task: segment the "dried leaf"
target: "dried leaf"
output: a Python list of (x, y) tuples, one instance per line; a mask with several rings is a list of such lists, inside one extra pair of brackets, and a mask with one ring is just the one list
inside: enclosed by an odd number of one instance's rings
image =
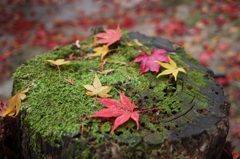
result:
[(68, 79), (64, 78), (64, 80), (73, 85), (74, 85), (74, 81), (72, 79)]
[(138, 39), (133, 39), (134, 42), (139, 46), (145, 46), (143, 44), (138, 41)]
[(126, 74), (125, 73), (125, 77), (129, 80), (133, 80), (133, 79), (130, 75)]
[(129, 65), (125, 62), (121, 61), (112, 62), (115, 64), (119, 64), (127, 66)]
[(108, 73), (115, 71), (115, 69), (109, 69), (111, 70), (98, 71), (97, 72), (101, 74), (104, 74), (105, 77)]
[(174, 50), (180, 49), (184, 48), (180, 45), (175, 43), (171, 46), (175, 49)]
[(94, 85), (84, 85), (83, 87), (92, 92), (86, 92), (86, 95), (91, 96), (95, 96), (93, 95), (98, 96), (103, 98), (106, 97), (111, 97), (111, 95), (107, 94), (110, 90), (111, 90), (112, 86), (102, 86), (102, 85), (99, 79), (95, 73), (95, 78), (93, 84)]
[(168, 69), (164, 71), (159, 74), (158, 74), (157, 78), (158, 77), (162, 75), (172, 74), (174, 77), (176, 82), (177, 78), (177, 76), (180, 70), (180, 72), (182, 72), (186, 73), (186, 72), (182, 67), (178, 68), (175, 62), (169, 57), (168, 56), (170, 63), (163, 63), (158, 61), (154, 61), (159, 64), (165, 68)]
[(162, 108), (155, 108), (146, 110), (138, 111), (134, 111), (134, 110), (137, 106), (132, 102), (131, 101), (128, 97), (123, 94), (119, 92), (120, 96), (120, 102), (116, 100), (107, 98), (94, 98), (98, 100), (108, 108), (104, 109), (103, 109), (94, 114), (90, 116), (86, 116), (89, 118), (94, 117), (117, 117), (115, 120), (114, 125), (111, 131), (110, 130), (110, 134), (118, 127), (128, 121), (130, 118), (134, 120), (137, 126), (137, 129), (139, 129), (139, 113), (142, 112), (150, 110), (159, 109), (164, 109)]
[(133, 44), (126, 42), (126, 45), (129, 46), (135, 46)]
[(25, 99), (26, 97), (25, 93), (29, 92), (28, 91), (28, 89), (27, 88), (26, 90), (19, 92), (12, 97), (9, 101), (9, 106), (1, 112), (3, 113), (0, 115), (3, 117), (10, 116), (14, 116), (14, 117), (18, 115), (19, 111), (20, 111), (21, 101)]
[(103, 60), (102, 63), (99, 64), (99, 67), (102, 69), (100, 70), (104, 70), (104, 66), (106, 63), (108, 59), (107, 58)]

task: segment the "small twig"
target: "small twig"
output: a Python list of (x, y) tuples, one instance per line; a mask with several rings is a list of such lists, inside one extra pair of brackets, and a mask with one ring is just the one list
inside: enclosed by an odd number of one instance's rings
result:
[(41, 76), (37, 77), (37, 78), (33, 80), (21, 89), (20, 90), (19, 92), (23, 90), (27, 87), (28, 87), (34, 82), (43, 76)]

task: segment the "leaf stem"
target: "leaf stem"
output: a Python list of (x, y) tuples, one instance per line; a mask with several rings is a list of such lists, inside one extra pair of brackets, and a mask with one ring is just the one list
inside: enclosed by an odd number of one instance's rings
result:
[(20, 88), (19, 92), (26, 88), (27, 87), (28, 87), (34, 82), (43, 76), (40, 76), (36, 78), (26, 85), (21, 89)]

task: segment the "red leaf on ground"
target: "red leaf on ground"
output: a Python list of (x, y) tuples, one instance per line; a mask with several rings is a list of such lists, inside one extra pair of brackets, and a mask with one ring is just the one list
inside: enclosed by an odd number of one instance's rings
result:
[(123, 34), (121, 31), (120, 26), (119, 28), (119, 24), (116, 31), (111, 29), (106, 29), (106, 31), (105, 29), (106, 33), (99, 33), (93, 36), (96, 37), (101, 38), (103, 39), (98, 40), (92, 44), (102, 44), (107, 43), (106, 47), (107, 46), (109, 46), (119, 40), (120, 40), (120, 39)]
[(199, 62), (204, 66), (208, 66), (209, 62), (212, 60), (213, 54), (212, 54), (208, 52), (202, 52), (201, 54), (200, 52), (199, 58)]
[(108, 108), (104, 109), (103, 109), (94, 114), (90, 116), (86, 116), (89, 118), (94, 117), (105, 117), (103, 118), (110, 117), (117, 117), (114, 122), (114, 125), (111, 131), (110, 130), (110, 134), (118, 127), (126, 122), (131, 118), (132, 119), (136, 122), (137, 126), (137, 129), (139, 129), (139, 112), (140, 112), (157, 109), (164, 109), (162, 108), (156, 108), (139, 111), (134, 111), (134, 108), (138, 107), (128, 98), (128, 97), (123, 94), (119, 92), (120, 96), (120, 102), (116, 100), (108, 98), (94, 98), (98, 100)]
[(225, 86), (229, 84), (229, 79), (224, 77), (219, 77), (215, 79), (223, 86)]
[(119, 25), (121, 25), (121, 27), (125, 28), (129, 28), (130, 29), (134, 27), (135, 23), (135, 21), (133, 19), (126, 15), (126, 16), (123, 17), (123, 22)]
[(203, 47), (204, 51), (200, 53), (200, 54), (198, 59), (201, 64), (205, 66), (208, 66), (209, 62), (212, 60), (214, 53), (215, 50), (214, 49), (212, 46), (204, 45)]
[(217, 46), (219, 50), (223, 52), (229, 50), (230, 46), (229, 44), (225, 42), (222, 42), (217, 45)]
[(5, 105), (4, 104), (1, 100), (0, 98), (0, 115), (2, 115), (2, 111), (6, 109), (8, 107)]
[(167, 62), (168, 64), (169, 62), (168, 56), (165, 53), (168, 51), (164, 49), (159, 49), (155, 51), (152, 48), (151, 55), (149, 55), (143, 50), (141, 50), (143, 54), (137, 56), (133, 62), (139, 62), (141, 61), (140, 69), (141, 69), (140, 75), (149, 70), (154, 72), (154, 70), (156, 75), (158, 73), (160, 68), (160, 64), (159, 64), (153, 61)]

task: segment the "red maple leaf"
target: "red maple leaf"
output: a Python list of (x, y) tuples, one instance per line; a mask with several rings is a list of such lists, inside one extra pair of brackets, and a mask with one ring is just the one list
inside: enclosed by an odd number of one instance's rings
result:
[(0, 115), (2, 115), (2, 111), (6, 109), (7, 107), (2, 101), (0, 98)]
[(141, 60), (140, 70), (141, 68), (140, 75), (149, 70), (151, 71), (155, 71), (156, 73), (154, 74), (157, 74), (158, 73), (160, 68), (160, 64), (159, 64), (153, 61), (156, 61), (165, 62), (169, 63), (169, 61), (168, 57), (165, 53), (168, 51), (164, 49), (157, 49), (155, 52), (153, 48), (150, 55), (149, 55), (143, 50), (141, 50), (143, 54), (138, 55), (133, 62), (140, 62)]
[(123, 34), (120, 29), (119, 24), (116, 31), (112, 29), (108, 29), (104, 30), (107, 32), (105, 33), (99, 33), (93, 36), (96, 37), (103, 38), (101, 39), (96, 41), (92, 44), (102, 44), (107, 43), (106, 47), (107, 45), (107, 47), (119, 40), (120, 40), (120, 39)]
[(138, 130), (139, 128), (139, 112), (142, 112), (157, 109), (164, 109), (162, 108), (156, 108), (139, 111), (134, 111), (134, 110), (137, 106), (132, 102), (131, 101), (128, 97), (123, 94), (119, 92), (120, 96), (120, 102), (116, 100), (108, 98), (94, 98), (98, 100), (108, 108), (104, 109), (103, 109), (94, 114), (90, 116), (86, 116), (89, 118), (94, 117), (103, 117), (107, 118), (112, 117), (117, 117), (114, 122), (114, 125), (111, 131), (110, 130), (110, 134), (118, 127), (123, 124), (131, 118), (136, 122), (137, 128)]

